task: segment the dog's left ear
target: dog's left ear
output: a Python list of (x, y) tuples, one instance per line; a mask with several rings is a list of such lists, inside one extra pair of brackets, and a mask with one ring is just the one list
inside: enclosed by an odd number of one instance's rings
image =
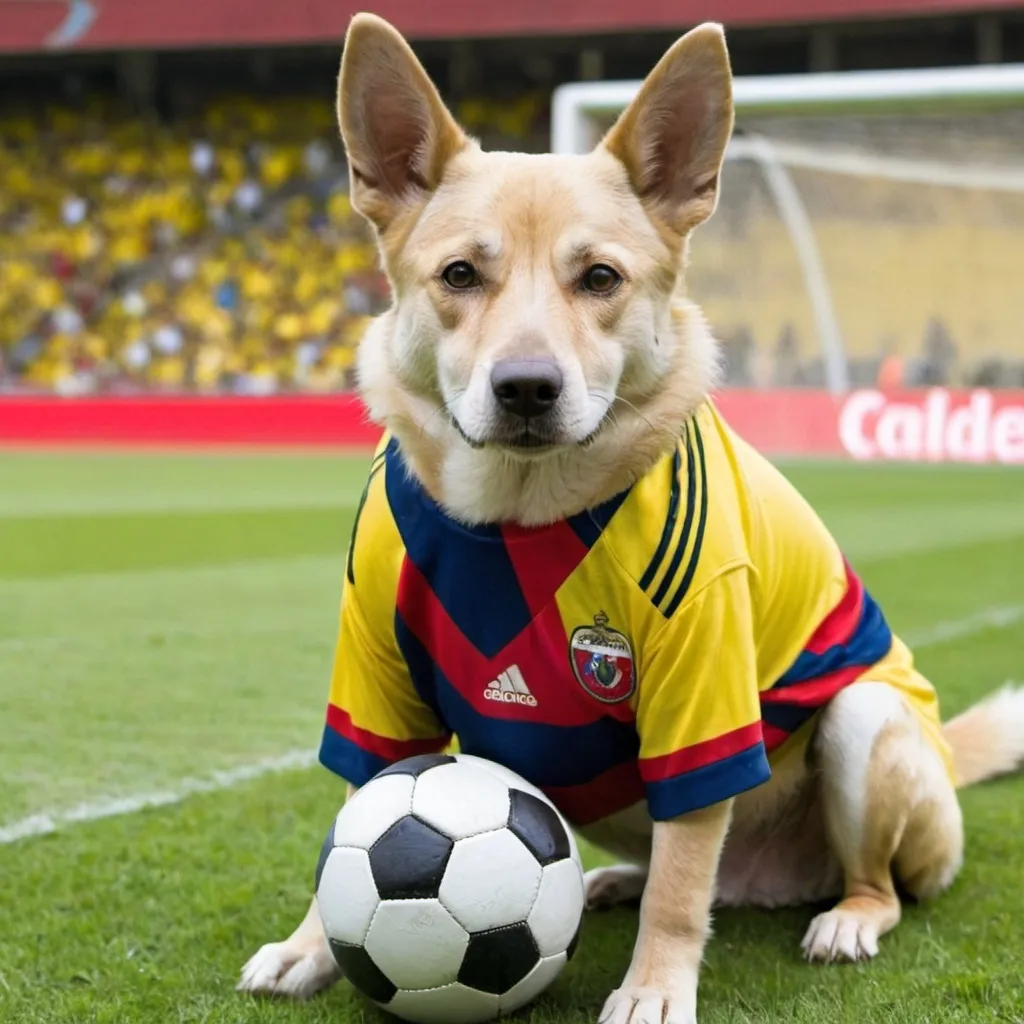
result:
[(708, 22), (687, 33), (670, 48), (646, 79), (640, 91), (600, 144), (625, 165), (634, 189), (654, 214), (682, 235), (711, 216), (717, 203), (721, 166), (733, 126), (732, 75), (722, 26)]
[(439, 184), (447, 161), (471, 142), (451, 116), (427, 74), (400, 33), (384, 20), (368, 13), (354, 16), (345, 40), (338, 87), (338, 113), (341, 132), (349, 159), (352, 200), (354, 207), (383, 231), (402, 208), (425, 200)]

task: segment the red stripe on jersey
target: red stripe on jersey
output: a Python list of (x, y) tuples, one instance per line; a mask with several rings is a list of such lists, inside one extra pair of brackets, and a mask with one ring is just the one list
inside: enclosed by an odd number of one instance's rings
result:
[(557, 591), (579, 565), (589, 550), (567, 521), (562, 521), (540, 529), (530, 529), (507, 523), (501, 527), (506, 549), (522, 592), (531, 613), (536, 616), (553, 600)]
[(854, 635), (860, 622), (863, 610), (864, 594), (863, 584), (844, 559), (847, 585), (846, 591), (839, 603), (821, 622), (805, 646), (805, 650), (815, 654), (821, 654), (834, 646), (847, 643)]
[(611, 768), (589, 782), (574, 786), (552, 787), (542, 787), (545, 793), (570, 821), (577, 825), (587, 825), (645, 799), (645, 791), (635, 761), (629, 760)]
[(398, 587), (397, 607), (405, 623), (424, 646), (441, 671), (450, 680), (486, 678), (490, 670), (490, 663), (465, 636), (434, 593), (425, 577), (411, 559), (405, 558)]
[(759, 697), (762, 704), (779, 704), (810, 708), (816, 708), (825, 705), (842, 689), (864, 675), (867, 666), (853, 665), (813, 679), (762, 692)]
[(757, 744), (762, 741), (762, 723), (758, 721), (710, 739), (681, 749), (666, 755), (639, 759), (640, 775), (645, 782), (659, 781), (678, 776), (732, 756)]
[(341, 708), (329, 703), (326, 716), (327, 724), (330, 728), (362, 749), (390, 762), (394, 762), (419, 754), (434, 753), (443, 748), (448, 742), (448, 737), (444, 735), (426, 739), (399, 740), (381, 736), (356, 726), (352, 722), (351, 717)]
[(764, 743), (767, 751), (772, 752), (783, 744), (793, 734), (783, 729), (766, 722), (762, 722), (762, 730)]

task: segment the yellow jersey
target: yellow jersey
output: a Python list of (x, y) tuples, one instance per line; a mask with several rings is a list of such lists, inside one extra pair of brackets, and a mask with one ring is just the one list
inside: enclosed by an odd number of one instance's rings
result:
[(676, 447), (631, 488), (598, 507), (546, 527), (531, 528), (502, 524), (469, 527), (447, 516), (409, 473), (396, 441), (385, 438), (373, 461), (350, 545), (321, 761), (356, 786), (400, 758), (441, 751), (456, 736), (461, 750), (503, 763), (545, 791), (571, 822), (587, 824), (644, 799), (654, 820), (667, 819), (732, 797), (770, 778), (769, 754), (783, 747), (841, 688), (865, 676), (897, 685), (939, 737), (936, 698), (818, 516), (774, 467), (736, 436), (709, 402), (691, 419)]

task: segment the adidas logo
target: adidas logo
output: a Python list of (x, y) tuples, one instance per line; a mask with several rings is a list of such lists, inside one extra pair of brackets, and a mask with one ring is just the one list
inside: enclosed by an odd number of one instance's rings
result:
[(537, 701), (530, 691), (518, 666), (513, 664), (490, 682), (484, 692), (485, 699), (504, 703), (515, 703), (532, 707), (537, 707)]

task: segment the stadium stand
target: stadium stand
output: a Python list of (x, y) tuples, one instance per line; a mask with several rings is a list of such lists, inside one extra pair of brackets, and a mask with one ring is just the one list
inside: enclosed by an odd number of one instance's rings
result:
[[(387, 303), (387, 289), (368, 231), (349, 205), (345, 169), (331, 106), (319, 99), (261, 100), (234, 95), (208, 105), (199, 116), (166, 123), (134, 116), (112, 99), (94, 99), (77, 110), (51, 105), (43, 115), (0, 117), (0, 387), (74, 394), (148, 389), (257, 394), (293, 389), (329, 391), (350, 385), (354, 346), (367, 320)], [(459, 118), (491, 148), (544, 139), (547, 98), (524, 93), (509, 100), (469, 99), (458, 106)]]
[(302, 101), (261, 104), (242, 97), (211, 104), (199, 120), (165, 125), (130, 116), (110, 103), (94, 102), (81, 112), (51, 107), (43, 120), (9, 116), (0, 125), (5, 144), (0, 153), (0, 339), (7, 376), (29, 387), (69, 393), (140, 388), (218, 390), (259, 393), (295, 387), (322, 391), (345, 385), (363, 320), (380, 309), (388, 294), (368, 234), (350, 209), (330, 106)]
[[(319, 96), (262, 99), (245, 92), (196, 105), (194, 113), (140, 115), (109, 94), (78, 102), (0, 112), (0, 390), (82, 393), (151, 390), (264, 394), (291, 390), (331, 391), (351, 386), (354, 348), (367, 319), (385, 307), (389, 294), (368, 231), (349, 206), (344, 162), (330, 103)], [(1019, 339), (1018, 258), (1024, 198), (800, 172), (796, 176), (827, 269), (854, 383), (1024, 385)], [(749, 386), (822, 386), (823, 370), (804, 280), (788, 235), (755, 167), (730, 163), (720, 211), (696, 237), (690, 284), (725, 346), (727, 383)], [(783, 121), (746, 126), (776, 137), (829, 148), (857, 143), (863, 151), (955, 160), (968, 138), (973, 152), (997, 163), (1019, 159), (1020, 112), (990, 123), (965, 117), (964, 126), (895, 118)], [(550, 93), (520, 89), (501, 96), (472, 96), (454, 105), (458, 118), (488, 148), (545, 148)]]

